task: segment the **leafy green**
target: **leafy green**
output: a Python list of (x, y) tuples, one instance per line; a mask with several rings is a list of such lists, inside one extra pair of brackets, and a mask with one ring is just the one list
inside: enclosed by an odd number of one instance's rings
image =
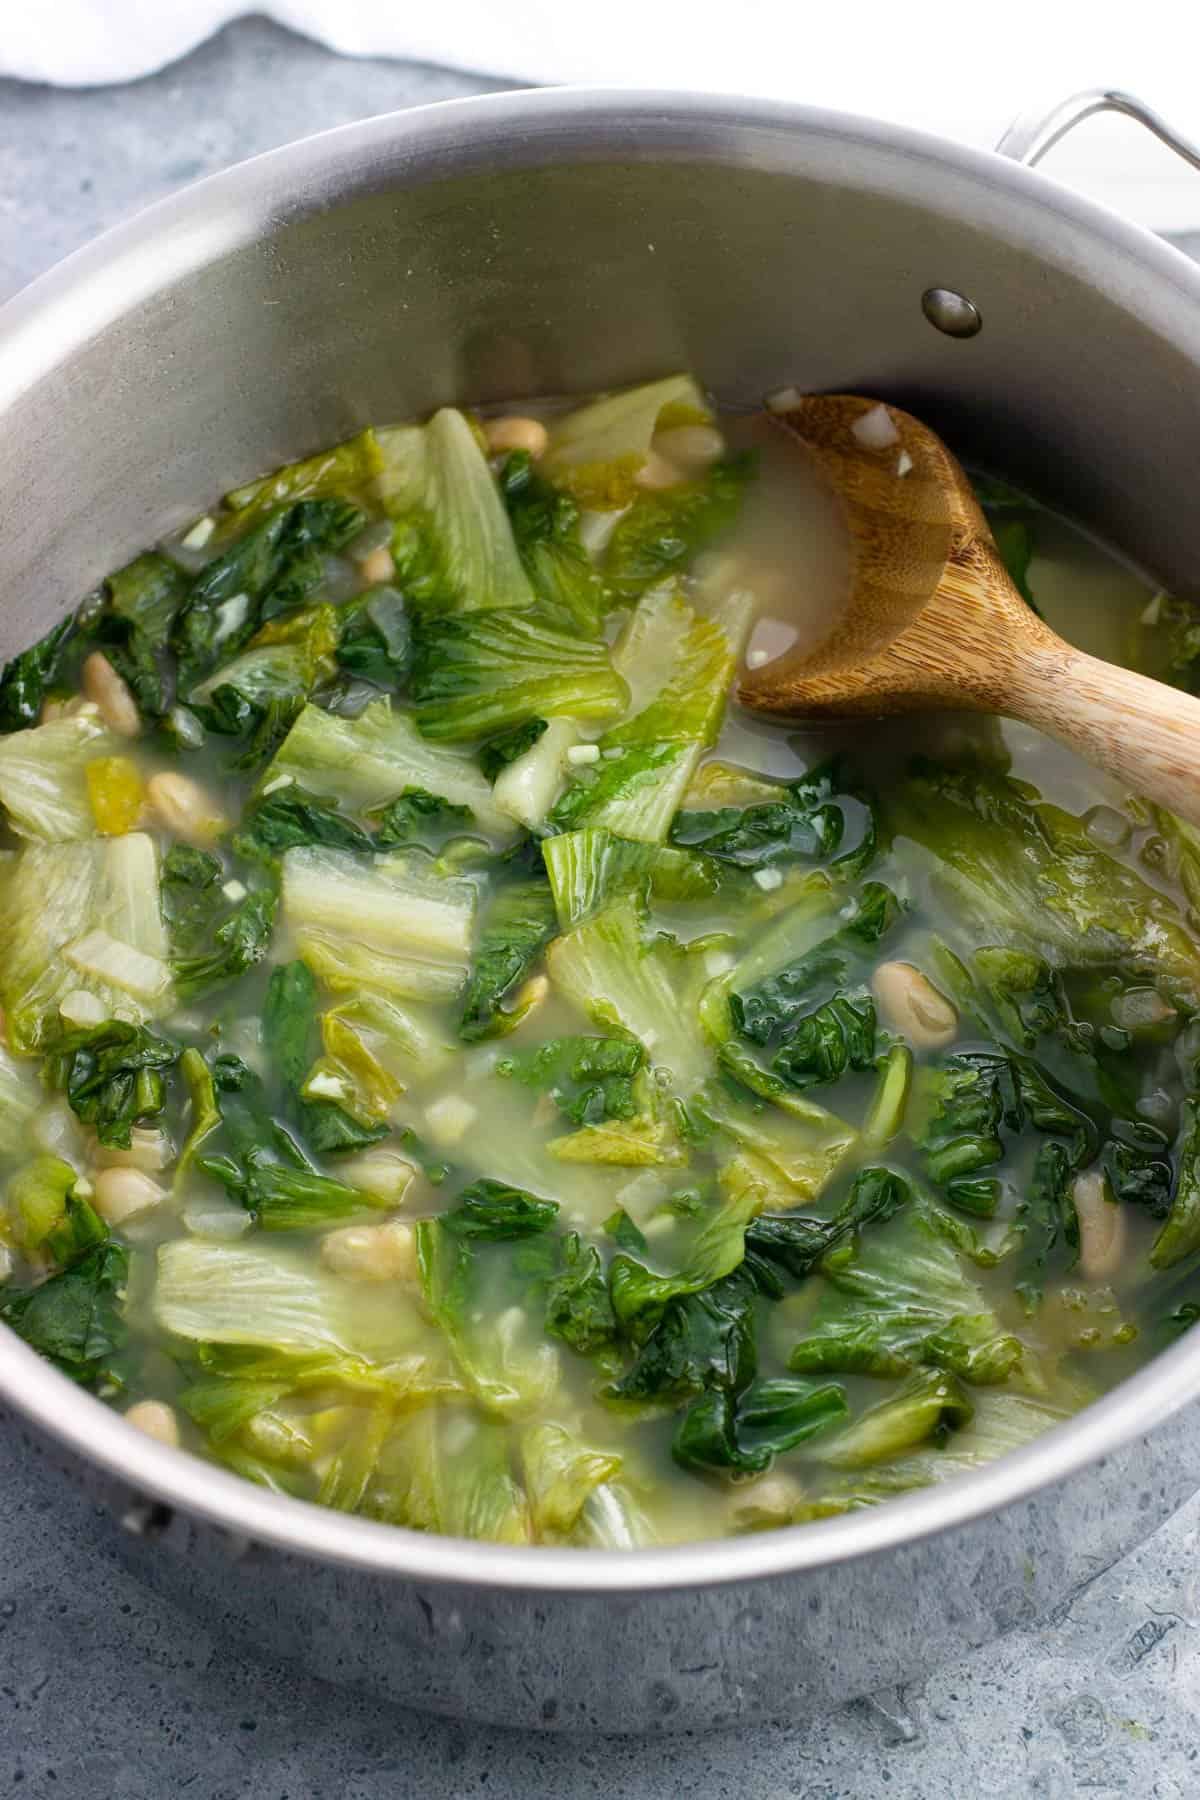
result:
[(110, 1017), (118, 1013), (140, 1024), (170, 1011), (173, 1005), (166, 937), (159, 906), (157, 861), (153, 839), (140, 832), (70, 843), (30, 845), (0, 868), (0, 997), (6, 1010), (8, 1042), (21, 1055), (41, 1049), (60, 1031), (59, 1006), (68, 995), (81, 989), (97, 997)]
[(732, 986), (727, 996), (734, 1029), (750, 1042), (764, 1047), (799, 1028), (804, 1011), (823, 989), (841, 989), (846, 985), (853, 962), (863, 962), (900, 916), (900, 905), (894, 893), (882, 883), (866, 883), (855, 903), (854, 913), (838, 930), (796, 958), (744, 986)]
[(636, 1079), (647, 1063), (643, 1046), (631, 1040), (613, 1037), (582, 1036), (551, 1039), (533, 1049), (510, 1054), (497, 1068), (497, 1073), (514, 1078), (524, 1085), (548, 1092), (563, 1116), (580, 1127), (608, 1119), (633, 1119), (641, 1111)]
[(844, 1389), (833, 1383), (820, 1384), (783, 1377), (754, 1380), (738, 1397), (721, 1388), (711, 1388), (683, 1414), (671, 1446), (675, 1459), (685, 1467), (720, 1473), (759, 1474), (769, 1469), (775, 1458), (846, 1418), (848, 1410)]
[(640, 491), (613, 531), (603, 562), (603, 580), (617, 601), (629, 603), (637, 600), (651, 587), (686, 568), (693, 558), (733, 524), (740, 508), (746, 484), (755, 471), (756, 459), (753, 452), (741, 452), (713, 463), (701, 479), (682, 483), (660, 491)]
[(1175, 1191), (1167, 1218), (1150, 1251), (1150, 1260), (1153, 1267), (1163, 1269), (1171, 1267), (1200, 1247), (1200, 1104), (1195, 1097), (1187, 1097), (1181, 1108), (1181, 1120), (1176, 1149), (1178, 1168)]
[(181, 571), (159, 553), (144, 554), (109, 577), (98, 592), (99, 606), (90, 611), (85, 604), (82, 624), (89, 640), (102, 648), (107, 660), (130, 688), (142, 716), (159, 719), (168, 711), (174, 696), (174, 685), (165, 655), (172, 624), (188, 589)]
[(543, 611), (555, 623), (593, 638), (599, 636), (608, 596), (578, 535), (579, 509), (573, 498), (536, 473), (528, 452), (519, 451), (507, 457), (500, 475), (500, 488), (522, 564)]
[(599, 739), (600, 761), (575, 770), (575, 777), (549, 814), (559, 831), (589, 825), (606, 827), (625, 837), (662, 842), (704, 750), (715, 741), (723, 718), (729, 686), (750, 624), (751, 603), (747, 594), (734, 594), (720, 616), (708, 616), (668, 586), (650, 589), (640, 600), (613, 649), (613, 666), (618, 677), (629, 685), (630, 701), (624, 717)]
[(677, 813), (670, 830), (671, 843), (703, 851), (714, 859), (750, 870), (796, 860), (832, 861), (861, 870), (875, 853), (876, 833), (871, 804), (841, 758), (834, 758), (820, 764), (796, 780), (778, 786), (778, 798), (742, 806), (724, 806), (714, 810), (690, 809)]
[(624, 838), (602, 828), (592, 827), (579, 831), (563, 832), (542, 841), (542, 856), (554, 898), (559, 925), (565, 930), (579, 923), (611, 901), (629, 893), (660, 901), (697, 901), (711, 898), (722, 886), (722, 869), (707, 857), (671, 847)]
[(470, 808), (480, 827), (508, 842), (514, 834), (513, 823), (496, 809), (489, 784), (472, 756), (461, 750), (427, 742), (407, 715), (394, 711), (388, 699), (379, 698), (354, 719), (335, 716), (312, 704), (303, 709), (262, 780), (259, 794), (274, 795), (288, 780), (358, 816), (389, 803), (403, 790), (416, 788)]
[(203, 567), (171, 626), (170, 645), (177, 658), (178, 691), (190, 695), (221, 663), (227, 663), (251, 641), (261, 621), (309, 599), (316, 590), (314, 551), (337, 551), (362, 529), (366, 515), (355, 505), (339, 498), (312, 498), (266, 511), (236, 540)]
[(628, 689), (613, 667), (606, 645), (553, 629), (522, 613), (473, 611), (470, 615), (428, 619), (419, 624), (415, 637), (411, 690), (420, 731), (431, 740), (460, 740), (484, 736), (540, 718), (562, 715), (600, 721), (617, 717), (625, 708)]
[(123, 741), (107, 729), (93, 709), (28, 729), (13, 732), (0, 740), (0, 799), (13, 830), (24, 839), (54, 842), (94, 837), (97, 830), (85, 772), (94, 759), (116, 755), (125, 747)]
[(208, 949), (175, 957), (172, 964), (176, 989), (181, 998), (192, 999), (232, 982), (263, 960), (270, 945), (279, 898), (273, 888), (261, 887), (246, 894), (213, 931)]
[(75, 620), (69, 615), (49, 631), (35, 644), (6, 663), (0, 675), (0, 732), (7, 733), (37, 724), (44, 698), (56, 675), (62, 651), (74, 628)]
[(133, 1125), (163, 1113), (167, 1096), (165, 1074), (178, 1061), (179, 1047), (138, 1026), (113, 1019), (104, 1025), (67, 1032), (52, 1047), (44, 1065), (49, 1085), (65, 1091), (69, 1104), (81, 1121), (94, 1127), (101, 1145), (129, 1149)]
[(506, 1011), (503, 1004), (530, 969), (555, 930), (555, 913), (549, 888), (545, 881), (536, 879), (502, 886), (491, 901), (472, 959), (459, 1027), (459, 1036), (470, 1042), (505, 1033), (518, 1024), (528, 1008), (519, 1006)]
[(72, 1379), (87, 1387), (117, 1380), (114, 1362), (126, 1344), (127, 1332), (121, 1308), (128, 1272), (128, 1255), (120, 1245), (109, 1241), (94, 1245), (70, 1265), (32, 1289), (5, 1292), (0, 1298), (0, 1318), (30, 1346)]
[(287, 1091), (293, 1120), (303, 1139), (317, 1152), (340, 1152), (364, 1147), (387, 1135), (387, 1124), (364, 1123), (331, 1098), (305, 1098), (303, 1091), (312, 1059), (312, 1046), (316, 1031), (316, 981), (304, 962), (295, 961), (275, 967), (269, 979), (263, 1013), (263, 1043), (270, 1068), (278, 1074)]
[(393, 801), (371, 811), (367, 816), (378, 820), (374, 833), (375, 846), (382, 851), (413, 841), (468, 828), (475, 822), (470, 808), (418, 787), (405, 788)]
[(339, 609), (339, 632), (335, 654), (338, 665), (351, 674), (385, 688), (398, 688), (406, 678), (411, 660), (411, 626), (402, 596), (392, 586), (380, 585), (368, 589)]
[(284, 465), (271, 474), (227, 492), (224, 503), (237, 515), (236, 524), (243, 526), (254, 523), (283, 504), (300, 500), (364, 494), (383, 469), (383, 458), (374, 431), (369, 428), (353, 438), (301, 460)]
[(863, 1071), (875, 1066), (876, 1015), (871, 997), (862, 991), (855, 993), (839, 993), (809, 1013), (793, 1021), (770, 1066), (792, 1086), (801, 1090), (839, 1080), (848, 1068)]
[(425, 611), (462, 611), (499, 608), (529, 608), (535, 597), (520, 560), (502, 501), (485, 456), (467, 419), (459, 412), (444, 407), (424, 426), (405, 426), (378, 433), (385, 464), (380, 484), (388, 511), (396, 521), (392, 541), (397, 583), (411, 604)]
[(539, 467), (549, 479), (568, 488), (581, 505), (609, 510), (625, 506), (640, 493), (635, 477), (646, 462), (656, 430), (675, 424), (706, 422), (712, 416), (693, 377), (681, 374), (601, 397), (549, 421), (549, 445)]
[(553, 1225), (559, 1210), (556, 1203), (539, 1199), (521, 1189), (484, 1177), (472, 1183), (460, 1192), (455, 1208), (439, 1216), (441, 1226), (458, 1238), (492, 1242), (512, 1240), (545, 1231)]
[(895, 1392), (859, 1416), (848, 1427), (815, 1453), (834, 1467), (856, 1469), (898, 1456), (925, 1442), (944, 1443), (949, 1434), (971, 1423), (975, 1408), (963, 1385), (954, 1375), (933, 1369), (915, 1371)]
[(308, 791), (297, 783), (290, 783), (261, 796), (247, 808), (242, 820), (242, 834), (252, 839), (255, 845), (275, 855), (298, 845), (321, 845), (345, 851), (370, 854), (375, 846), (370, 834), (340, 810), (336, 804)]
[(607, 1276), (596, 1246), (584, 1242), (576, 1232), (569, 1232), (560, 1239), (560, 1259), (546, 1286), (544, 1320), (547, 1333), (561, 1340), (579, 1355), (592, 1356), (609, 1348), (616, 1337), (617, 1323), (611, 1300)]
[(544, 718), (529, 718), (521, 724), (499, 734), (480, 746), (478, 756), (480, 766), (487, 780), (494, 783), (504, 769), (525, 755), (545, 734), (549, 722)]
[(959, 905), (964, 929), (979, 937), (999, 936), (1082, 970), (1118, 963), (1129, 973), (1144, 973), (1161, 983), (1171, 997), (1192, 1007), (1200, 1003), (1200, 956), (1173, 902), (1092, 842), (1082, 819), (1038, 799), (1028, 786), (989, 769), (943, 766), (920, 760), (889, 797), (890, 825), (936, 856)]

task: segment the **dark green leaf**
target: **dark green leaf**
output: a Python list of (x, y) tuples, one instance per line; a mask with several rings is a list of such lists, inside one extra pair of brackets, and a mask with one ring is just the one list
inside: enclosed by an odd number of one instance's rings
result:
[(579, 510), (574, 500), (535, 472), (529, 453), (520, 451), (508, 456), (500, 473), (500, 486), (516, 545), (527, 575), (544, 611), (562, 628), (576, 630), (589, 637), (598, 637), (607, 604), (605, 588), (578, 536)]
[(513, 1077), (524, 1085), (548, 1091), (561, 1113), (578, 1127), (609, 1119), (632, 1119), (640, 1110), (634, 1090), (634, 1079), (647, 1063), (643, 1047), (632, 1039), (585, 1036), (549, 1040), (533, 1049), (518, 1052), (497, 1064), (496, 1074)]
[(275, 790), (251, 803), (243, 816), (242, 831), (259, 846), (277, 857), (293, 846), (319, 845), (361, 854), (370, 854), (375, 847), (371, 835), (340, 810), (336, 802), (312, 793), (294, 782)]
[(0, 732), (6, 733), (36, 725), (47, 690), (53, 681), (62, 649), (74, 626), (74, 618), (69, 616), (51, 629), (33, 646), (8, 662), (0, 675)]
[(121, 1246), (107, 1241), (92, 1248), (70, 1266), (34, 1288), (0, 1296), (0, 1317), (32, 1348), (73, 1379), (87, 1386), (112, 1376), (112, 1361), (125, 1345), (127, 1332), (120, 1308), (128, 1272), (127, 1254)]
[(489, 1178), (481, 1178), (462, 1190), (454, 1209), (441, 1216), (440, 1224), (457, 1238), (487, 1241), (502, 1241), (526, 1237), (548, 1230), (553, 1225), (559, 1210), (556, 1203), (537, 1198), (525, 1191)]
[(94, 1126), (101, 1145), (128, 1149), (133, 1125), (163, 1111), (166, 1097), (164, 1074), (179, 1059), (178, 1047), (131, 1023), (115, 1020), (67, 1033), (56, 1042), (46, 1062), (46, 1079), (51, 1086), (65, 1090), (70, 1106), (82, 1122)]
[(398, 688), (406, 677), (411, 657), (411, 628), (401, 595), (391, 586), (378, 586), (367, 590), (339, 610), (340, 633), (335, 655), (337, 663), (351, 674), (385, 688)]
[(407, 787), (392, 801), (372, 809), (366, 816), (377, 822), (374, 829), (375, 846), (382, 851), (410, 843), (415, 839), (438, 840), (448, 833), (469, 829), (474, 823), (474, 815), (468, 806), (456, 803), (420, 788)]
[(752, 452), (740, 452), (714, 463), (702, 479), (663, 490), (641, 492), (619, 521), (609, 541), (602, 565), (603, 579), (617, 602), (632, 602), (664, 578), (686, 567), (699, 552), (733, 524), (739, 510), (747, 481), (755, 473), (756, 459)]
[(556, 912), (548, 883), (541, 879), (511, 884), (500, 889), (491, 904), (476, 949), (464, 1000), (459, 1035), (467, 1041), (476, 1041), (501, 1033), (514, 1022), (503, 1010), (503, 1003), (530, 969), (541, 950), (557, 930)]
[(494, 783), (504, 768), (521, 756), (539, 740), (548, 727), (548, 719), (532, 718), (520, 725), (489, 740), (479, 748), (478, 757), (481, 769), (487, 779)]

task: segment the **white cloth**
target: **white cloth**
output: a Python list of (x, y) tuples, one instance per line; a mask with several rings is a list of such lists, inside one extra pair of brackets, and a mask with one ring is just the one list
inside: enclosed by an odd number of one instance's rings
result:
[[(121, 82), (152, 72), (187, 52), (235, 16), (254, 9), (349, 56), (390, 56), (494, 75), (514, 82), (689, 88), (807, 102), (913, 125), (982, 147), (992, 145), (1017, 112), (1090, 86), (1117, 85), (1139, 94), (1195, 140), (1200, 136), (1200, 10), (1189, 0), (1067, 0), (939, 0), (840, 0), (436, 0), (269, 0), (250, 9), (240, 0), (0, 0), (0, 73), (68, 86)], [(1127, 120), (1094, 120), (1053, 155), (1047, 170), (1157, 229), (1200, 229), (1200, 178)]]

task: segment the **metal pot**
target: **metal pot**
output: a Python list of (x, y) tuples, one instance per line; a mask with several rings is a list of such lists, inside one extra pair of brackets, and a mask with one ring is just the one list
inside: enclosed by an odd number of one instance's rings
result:
[[(868, 121), (739, 100), (541, 91), (453, 103), (351, 126), (257, 159), (160, 204), (37, 282), (0, 314), (0, 655), (42, 633), (95, 579), (226, 485), (378, 420), (418, 413), (445, 401), (604, 388), (679, 366), (694, 367), (722, 399), (744, 404), (783, 384), (880, 392), (924, 414), (962, 449), (1062, 506), (1178, 589), (1200, 570), (1200, 512), (1193, 498), (1200, 360), (1200, 276), (1177, 252), (1016, 163)], [(138, 1434), (0, 1329), (0, 1383), (11, 1453), (51, 1457), (130, 1528), (123, 1541), (150, 1581), (225, 1619), (257, 1644), (408, 1703), (508, 1724), (631, 1731), (796, 1716), (898, 1680), (1035, 1615), (1146, 1535), (1200, 1483), (1200, 1336), (1195, 1334), (1070, 1423), (973, 1476), (841, 1519), (737, 1540), (621, 1555), (522, 1550), (420, 1536), (278, 1498)], [(1037, 155), (1056, 127), (1023, 137)]]

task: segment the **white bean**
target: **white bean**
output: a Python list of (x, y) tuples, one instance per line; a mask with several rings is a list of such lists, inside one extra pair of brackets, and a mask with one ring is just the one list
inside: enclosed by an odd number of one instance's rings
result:
[(652, 448), (649, 452), (645, 461), (634, 476), (634, 482), (641, 489), (653, 491), (671, 488), (682, 483), (685, 479), (684, 471)]
[(125, 1417), (128, 1422), (146, 1435), (172, 1448), (178, 1448), (182, 1440), (178, 1420), (173, 1408), (161, 1401), (145, 1400), (135, 1404), (126, 1411)]
[(373, 549), (361, 562), (359, 567), (362, 578), (367, 585), (375, 585), (390, 581), (395, 573), (395, 563), (390, 549), (385, 545)]
[(165, 1190), (140, 1168), (105, 1168), (96, 1177), (94, 1187), (95, 1208), (109, 1225), (117, 1225), (159, 1205), (165, 1197)]
[(413, 1163), (395, 1150), (379, 1147), (363, 1151), (357, 1156), (340, 1160), (338, 1164), (338, 1177), (347, 1185), (391, 1205), (399, 1205), (417, 1173)]
[(1079, 1225), (1080, 1239), (1080, 1271), (1090, 1281), (1108, 1281), (1120, 1272), (1125, 1260), (1127, 1241), (1127, 1224), (1124, 1209), (1114, 1201), (1105, 1175), (1099, 1170), (1089, 1170), (1077, 1177), (1071, 1190)]
[(412, 1281), (417, 1277), (417, 1262), (414, 1236), (411, 1226), (401, 1221), (391, 1221), (381, 1225), (365, 1225), (344, 1227), (327, 1234), (321, 1242), (321, 1259), (325, 1266), (336, 1273), (352, 1279), (368, 1281)]
[(725, 450), (725, 442), (721, 433), (715, 427), (697, 424), (674, 427), (656, 433), (652, 441), (652, 448), (673, 464), (691, 473), (703, 469), (722, 456)]
[(97, 707), (105, 724), (116, 734), (131, 738), (139, 735), (141, 723), (137, 705), (128, 686), (103, 653), (96, 650), (88, 656), (82, 666), (81, 676), (84, 693)]
[(171, 1163), (174, 1157), (174, 1146), (163, 1131), (151, 1128), (133, 1127), (131, 1131), (131, 1143), (129, 1148), (110, 1147), (96, 1144), (94, 1161), (99, 1169), (114, 1169), (127, 1168), (153, 1172), (161, 1171)]
[(883, 963), (875, 970), (871, 983), (880, 1011), (886, 1022), (903, 1035), (917, 1048), (940, 1048), (952, 1042), (958, 1031), (958, 1016), (954, 1007), (915, 965), (899, 961)]
[(196, 843), (209, 843), (226, 829), (226, 821), (206, 790), (190, 777), (173, 771), (164, 771), (153, 776), (147, 784), (146, 793), (150, 807), (164, 826), (174, 834)]
[(483, 428), (489, 451), (496, 454), (525, 450), (535, 460), (544, 454), (548, 443), (548, 431), (544, 424), (535, 418), (516, 415), (507, 415), (484, 422)]

